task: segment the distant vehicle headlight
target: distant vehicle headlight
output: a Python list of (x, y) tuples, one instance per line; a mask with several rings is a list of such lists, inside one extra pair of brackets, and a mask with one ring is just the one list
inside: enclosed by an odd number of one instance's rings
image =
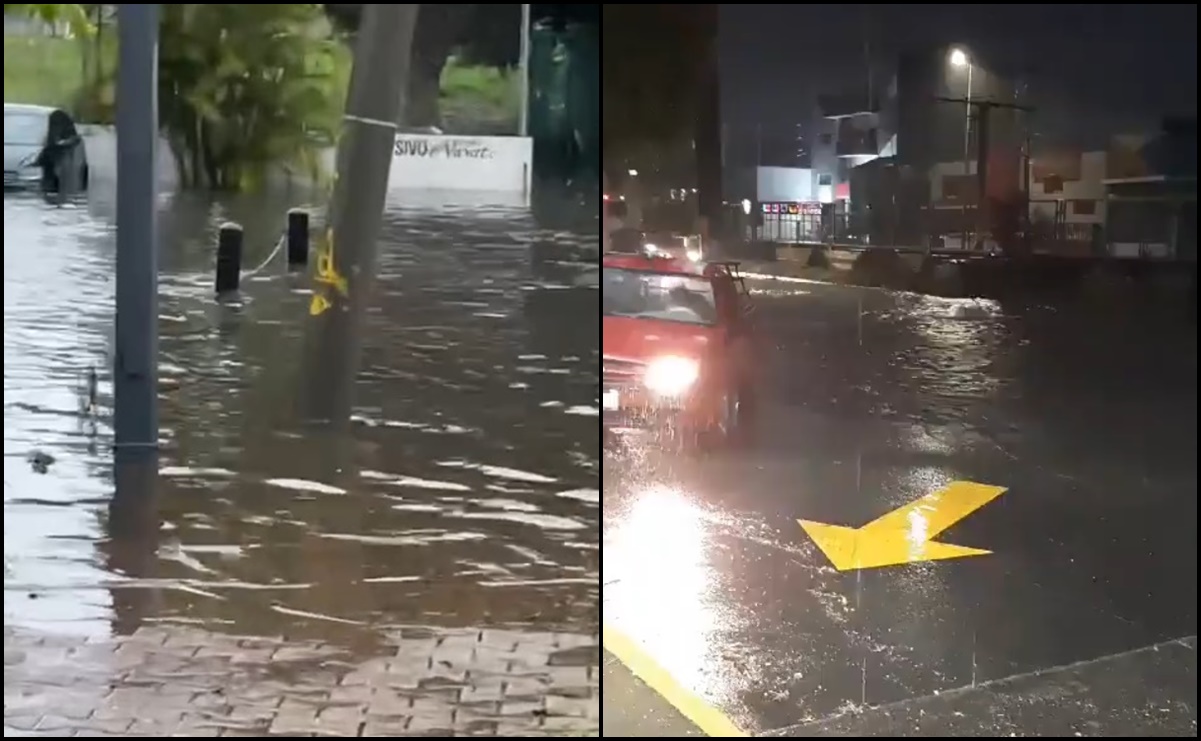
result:
[(664, 396), (679, 396), (689, 390), (699, 377), (699, 364), (694, 360), (687, 358), (670, 356), (657, 359), (649, 364), (645, 374), (644, 381), (647, 388), (654, 393)]

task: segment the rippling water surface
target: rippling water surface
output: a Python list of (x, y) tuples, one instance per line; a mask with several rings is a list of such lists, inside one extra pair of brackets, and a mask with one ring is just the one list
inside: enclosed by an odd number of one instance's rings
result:
[[(164, 451), (157, 500), (164, 524), (154, 542), (120, 543), (109, 537), (111, 391), (108, 372), (112, 333), (115, 249), (112, 195), (98, 187), (87, 204), (49, 205), (36, 196), (5, 196), (5, 623), (87, 635), (123, 632), (147, 621), (198, 623), (210, 629), (322, 638), (386, 625), (507, 626), (589, 633), (596, 631), (599, 593), (599, 436), (596, 416), (598, 324), (594, 281), (568, 265), (554, 283), (534, 279), (528, 253), (533, 240), (550, 240), (572, 250), (595, 249), (596, 237), (540, 230), (529, 215), (513, 210), (390, 205), (382, 244), (378, 293), (367, 322), (351, 425), (344, 430), (306, 423), (306, 407), (331, 390), (312, 385), (305, 347), (308, 278), (271, 266), (244, 284), (240, 301), (219, 303), (211, 296), (212, 230), (226, 218), (246, 225), (248, 268), (262, 260), (276, 240), (290, 199), (214, 203), (184, 195), (162, 201), (160, 402)], [(97, 405), (90, 410), (86, 377), (92, 366), (100, 372)]]

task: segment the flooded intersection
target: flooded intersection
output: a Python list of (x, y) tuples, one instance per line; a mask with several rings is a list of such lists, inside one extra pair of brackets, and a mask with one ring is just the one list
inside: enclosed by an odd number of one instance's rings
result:
[[(94, 194), (92, 205), (57, 207), (6, 194), (5, 395), (6, 735), (62, 735), (67, 731), (148, 735), (399, 734), (586, 732), (599, 724), (599, 433), (596, 422), (597, 342), (578, 327), (596, 327), (597, 302), (586, 281), (560, 286), (533, 280), (527, 251), (536, 237), (576, 245), (588, 237), (540, 234), (529, 218), (503, 209), (389, 209), (376, 312), (369, 314), (349, 425), (316, 424), (314, 414), (349, 391), (323, 387), (306, 352), (307, 279), (270, 267), (245, 284), (240, 301), (219, 303), (211, 298), (211, 231), (221, 219), (236, 218), (248, 229), (247, 265), (255, 265), (274, 243), (289, 203), (212, 205), (180, 198), (164, 203), (160, 364), (164, 457), (153, 501), (164, 527), (142, 538), (111, 537), (107, 369), (111, 332), (113, 244), (110, 207)], [(93, 365), (101, 371), (96, 410), (88, 409), (85, 375)], [(53, 461), (41, 474), (29, 462), (34, 453)], [(147, 705), (163, 710), (146, 728)]]
[(604, 458), (604, 727), (606, 736), (1187, 736), (1196, 735), (1196, 333), (1191, 320), (1097, 304), (1053, 307), (959, 301), (815, 284), (755, 283), (765, 349), (760, 439), (752, 450), (689, 460), (664, 456), (645, 446), (607, 452)]

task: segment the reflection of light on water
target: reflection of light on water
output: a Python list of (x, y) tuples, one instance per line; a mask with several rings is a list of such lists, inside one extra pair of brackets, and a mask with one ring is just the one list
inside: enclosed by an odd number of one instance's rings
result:
[(927, 517), (921, 508), (917, 508), (909, 513), (907, 535), (911, 558), (917, 559), (924, 550), (929, 538), (929, 525)]
[(643, 493), (605, 542), (606, 572), (618, 574), (621, 586), (606, 593), (605, 615), (625, 633), (651, 651), (653, 658), (684, 686), (708, 695), (704, 670), (716, 620), (707, 598), (712, 578), (706, 555), (706, 530), (702, 511), (679, 492), (663, 487), (655, 487)]

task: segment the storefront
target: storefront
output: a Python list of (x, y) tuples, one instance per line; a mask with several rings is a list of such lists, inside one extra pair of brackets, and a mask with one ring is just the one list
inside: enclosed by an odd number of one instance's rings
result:
[(761, 218), (756, 239), (762, 241), (782, 243), (815, 242), (822, 240), (822, 204), (817, 202), (769, 202), (759, 204)]

